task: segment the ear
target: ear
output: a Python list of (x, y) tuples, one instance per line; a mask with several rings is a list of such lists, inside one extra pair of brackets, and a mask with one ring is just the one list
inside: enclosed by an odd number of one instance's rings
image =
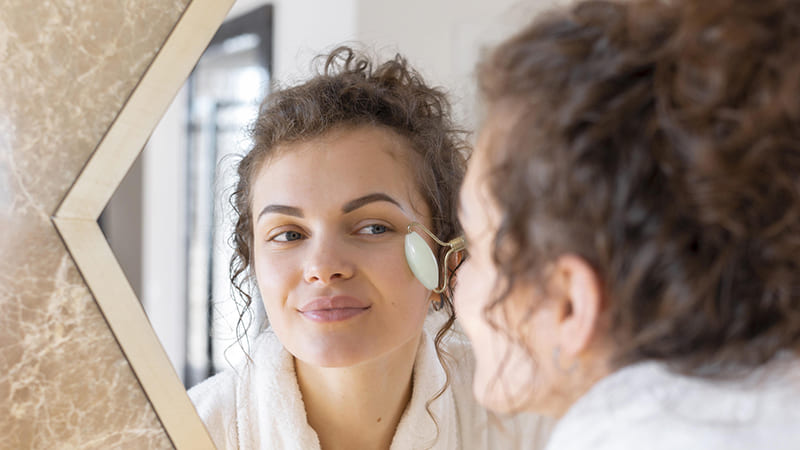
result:
[(576, 255), (563, 255), (558, 258), (553, 273), (557, 291), (561, 297), (557, 319), (558, 323), (558, 343), (565, 354), (575, 357), (587, 349), (592, 340), (598, 333), (600, 316), (602, 311), (603, 290), (598, 275), (588, 262)]

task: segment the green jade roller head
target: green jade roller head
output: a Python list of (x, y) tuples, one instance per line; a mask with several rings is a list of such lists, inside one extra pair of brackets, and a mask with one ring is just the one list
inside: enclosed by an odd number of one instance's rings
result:
[[(408, 224), (405, 240), (405, 253), (408, 265), (417, 279), (428, 289), (432, 290), (436, 293), (443, 293), (449, 281), (449, 275), (447, 271), (448, 261), (451, 255), (465, 249), (465, 241), (462, 235), (448, 242), (443, 242), (424, 226), (416, 222)], [(414, 228), (420, 229), (440, 245), (449, 248), (445, 256), (441, 272), (444, 281), (440, 287), (440, 271), (437, 259), (433, 251), (425, 240)]]

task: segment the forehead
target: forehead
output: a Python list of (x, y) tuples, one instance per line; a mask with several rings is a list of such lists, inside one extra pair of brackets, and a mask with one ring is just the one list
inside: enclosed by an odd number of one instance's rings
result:
[(420, 211), (424, 204), (416, 186), (417, 182), (412, 168), (418, 157), (408, 141), (390, 129), (376, 126), (366, 125), (362, 126), (334, 129), (320, 136), (302, 141), (283, 144), (278, 148), (274, 157), (264, 163), (254, 178), (253, 209), (272, 203), (311, 207), (320, 202), (345, 202), (369, 193), (382, 192), (389, 194)]
[(491, 195), (489, 185), (492, 167), (498, 157), (497, 150), (498, 142), (502, 141), (508, 130), (508, 123), (497, 116), (491, 116), (495, 118), (486, 121), (479, 132), (475, 149), (469, 160), (465, 180), (460, 193), (459, 210), (460, 219), (465, 230), (469, 234), (478, 234), (483, 235), (493, 230), (497, 223), (500, 214), (496, 204)]
[(487, 117), (481, 126), (477, 134), (477, 141), (473, 152), (469, 160), (465, 183), (473, 186), (480, 184), (482, 189), (485, 189), (486, 180), (492, 168), (504, 160), (504, 149), (511, 134), (519, 119), (520, 115), (524, 113), (524, 105), (519, 102), (514, 102), (510, 100), (505, 100), (489, 105)]
[(464, 185), (466, 189), (462, 190), (462, 201), (465, 193), (473, 194), (475, 190), (485, 191), (488, 177), (492, 165), (497, 162), (498, 152), (498, 144), (508, 130), (506, 122), (494, 115), (483, 124), (478, 132), (476, 144), (468, 162)]

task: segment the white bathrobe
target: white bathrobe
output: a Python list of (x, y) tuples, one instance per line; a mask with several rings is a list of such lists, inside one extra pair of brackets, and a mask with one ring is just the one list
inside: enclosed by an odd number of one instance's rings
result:
[[(292, 357), (270, 329), (256, 338), (251, 356), (253, 363), (220, 373), (192, 388), (189, 395), (219, 449), (281, 449), (316, 450), (321, 448), (317, 435), (307, 422), (306, 412), (297, 381)], [(552, 426), (551, 420), (528, 414), (502, 420), (501, 425), (490, 425), (489, 414), (474, 401), (471, 384), (474, 362), (466, 337), (453, 332), (444, 347), (457, 363), (451, 367), (451, 387), (429, 406), (439, 425), (438, 439), (436, 425), (427, 412), (425, 405), (445, 383), (445, 373), (436, 356), (433, 341), (429, 333), (424, 331), (413, 370), (413, 390), (411, 399), (399, 423), (390, 450), (434, 449), (438, 450), (487, 449), (542, 449)]]
[(565, 414), (553, 432), (548, 450), (626, 450), (634, 449), (663, 450), (800, 450), (800, 360), (790, 355), (784, 355), (743, 379), (732, 381), (714, 381), (678, 375), (669, 371), (663, 364), (652, 362), (639, 363), (622, 369), (600, 381)]

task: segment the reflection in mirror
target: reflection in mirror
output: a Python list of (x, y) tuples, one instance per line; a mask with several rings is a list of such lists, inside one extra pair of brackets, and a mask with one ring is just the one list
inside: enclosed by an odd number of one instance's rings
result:
[[(271, 0), (238, 0), (201, 60), (152, 135), (149, 142), (99, 219), (103, 230), (177, 372), (187, 388), (238, 361), (243, 355), (235, 339), (238, 316), (228, 277), (231, 217), (228, 201), (236, 156), (249, 146), (246, 128), (255, 117), (258, 102), (268, 93), (270, 84), (290, 85), (308, 77), (312, 58), (343, 42), (356, 40), (385, 57), (401, 51), (432, 84), (446, 86), (454, 102), (455, 121), (471, 126), (480, 120), (475, 114), (473, 69), (482, 49), (512, 32), (514, 22), (530, 16), (530, 6), (520, 8), (514, 0), (487, 2), (452, 0), (409, 4), (366, 0)], [(264, 317), (262, 302), (255, 301), (255, 318)], [(254, 320), (248, 329), (255, 334), (263, 325)]]
[[(230, 330), (235, 329), (239, 315), (231, 298), (228, 265), (232, 251), (227, 239), (231, 234), (232, 227), (227, 188), (235, 182), (233, 162), (251, 145), (245, 134), (246, 126), (256, 117), (259, 101), (265, 96), (269, 81), (271, 53), (271, 8), (265, 6), (228, 22), (219, 30), (188, 81), (188, 135), (189, 162), (187, 182), (188, 192), (187, 316), (187, 360), (186, 385), (190, 386), (226, 367), (226, 357), (232, 362), (241, 357)], [(250, 327), (251, 333), (257, 331), (257, 327)]]
[[(176, 371), (188, 388), (244, 356), (236, 341), (235, 329), (239, 315), (231, 298), (228, 265), (232, 251), (227, 242), (232, 227), (227, 188), (232, 185), (235, 158), (248, 148), (247, 127), (256, 115), (259, 102), (268, 92), (272, 64), (272, 7), (263, 5), (225, 21), (141, 153), (98, 220), (130, 283), (139, 298)], [(260, 329), (260, 324), (252, 323), (248, 330), (251, 334)], [(264, 317), (257, 310), (254, 317)]]

